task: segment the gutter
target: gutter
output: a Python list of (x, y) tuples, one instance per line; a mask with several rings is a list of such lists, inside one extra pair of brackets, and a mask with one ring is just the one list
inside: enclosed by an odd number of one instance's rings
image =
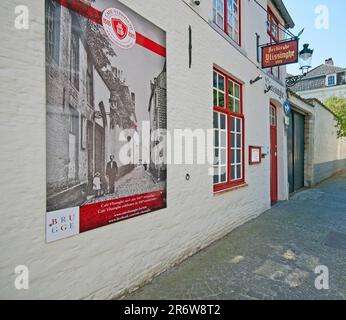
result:
[(273, 3), (276, 8), (280, 13), (285, 22), (285, 28), (289, 29), (289, 28), (293, 29), (295, 26), (295, 24), (287, 9), (282, 0), (272, 0)]

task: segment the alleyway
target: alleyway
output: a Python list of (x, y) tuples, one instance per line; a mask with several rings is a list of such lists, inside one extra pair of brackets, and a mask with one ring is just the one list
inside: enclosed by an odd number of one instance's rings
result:
[[(292, 201), (280, 203), (256, 219), (240, 227), (221, 240), (186, 261), (179, 266), (165, 273), (146, 286), (127, 298), (132, 299), (346, 299), (346, 172), (332, 178), (313, 189), (303, 191), (293, 196)], [(329, 269), (329, 290), (317, 290), (314, 285), (317, 275), (313, 272), (318, 265), (326, 265)]]
[(129, 173), (119, 179), (116, 183), (116, 194), (108, 194), (104, 196), (88, 200), (85, 204), (90, 204), (96, 202), (106, 201), (136, 195), (138, 195), (150, 192), (164, 190), (165, 188), (165, 182), (161, 182), (155, 183), (149, 172), (150, 171), (145, 171), (143, 166), (139, 166)]

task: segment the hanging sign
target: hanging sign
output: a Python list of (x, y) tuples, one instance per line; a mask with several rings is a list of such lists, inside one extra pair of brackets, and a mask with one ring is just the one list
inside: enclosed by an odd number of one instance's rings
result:
[(284, 65), (296, 63), (298, 62), (298, 38), (293, 40), (287, 41), (276, 44), (264, 46), (262, 48), (262, 68), (267, 68)]

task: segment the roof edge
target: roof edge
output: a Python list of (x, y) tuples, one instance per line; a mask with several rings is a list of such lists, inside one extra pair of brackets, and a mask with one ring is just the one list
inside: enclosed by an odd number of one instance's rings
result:
[(273, 3), (276, 7), (282, 16), (285, 22), (285, 27), (287, 28), (291, 28), (291, 29), (295, 27), (295, 24), (285, 5), (282, 0), (272, 0)]
[(290, 89), (288, 89), (288, 91), (289, 95), (290, 95), (296, 98), (312, 107), (316, 107), (315, 106), (311, 101), (308, 100), (310, 99), (305, 99), (295, 92)]
[(312, 98), (306, 99), (294, 92), (290, 89), (288, 89), (288, 94), (298, 99), (312, 107), (316, 107), (314, 103), (314, 102), (318, 104), (323, 108), (325, 109), (334, 116), (335, 120), (336, 119), (339, 117), (322, 102), (318, 99), (316, 98)]
[(313, 102), (317, 103), (322, 107), (331, 113), (336, 119), (339, 118), (336, 114), (337, 113), (335, 113), (331, 110), (322, 102), (318, 99), (316, 98), (312, 98), (310, 99), (306, 99), (310, 102), (313, 103)]

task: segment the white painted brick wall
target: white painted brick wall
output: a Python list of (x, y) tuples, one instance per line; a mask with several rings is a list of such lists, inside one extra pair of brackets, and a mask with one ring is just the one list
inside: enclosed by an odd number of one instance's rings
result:
[[(258, 69), (212, 29), (180, 0), (121, 1), (167, 32), (168, 104), (168, 129), (179, 128), (212, 128), (212, 64), (217, 64), (244, 82), (244, 110), (246, 118), (246, 179), (248, 187), (216, 196), (212, 192), (212, 177), (207, 175), (209, 166), (168, 166), (168, 208), (157, 212), (88, 232), (72, 238), (49, 244), (45, 244), (45, 174), (46, 170), (45, 155), (45, 95), (44, 0), (2, 0), (0, 6), (1, 35), (0, 62), (1, 77), (0, 88), (0, 145), (1, 204), (0, 251), (0, 298), (28, 299), (79, 298), (111, 298), (124, 292), (125, 288), (133, 288), (168, 268), (172, 264), (194, 253), (246, 221), (257, 216), (270, 207), (269, 178), (269, 156), (258, 166), (248, 167), (248, 144), (269, 147), (269, 102), (270, 94), (264, 95), (264, 81), (249, 86), (249, 81), (258, 75)], [(264, 39), (266, 32), (264, 19), (265, 15), (253, 2), (243, 1), (243, 37), (244, 47), (251, 59), (255, 60), (254, 44), (256, 31), (261, 33)], [(282, 110), (279, 110), (280, 137), (284, 142), (279, 144), (280, 163), (279, 190), (281, 199), (287, 199), (287, 180), (285, 146), (282, 118)], [(14, 267), (20, 264), (28, 265), (30, 272), (30, 291), (17, 291), (14, 287)], [(30, 30), (14, 30), (14, 7), (19, 4), (26, 4), (30, 10)], [(188, 70), (188, 25), (193, 28), (193, 68)], [(187, 182), (184, 175), (189, 172), (192, 180)], [(202, 14), (207, 14), (206, 5), (202, 5)]]

